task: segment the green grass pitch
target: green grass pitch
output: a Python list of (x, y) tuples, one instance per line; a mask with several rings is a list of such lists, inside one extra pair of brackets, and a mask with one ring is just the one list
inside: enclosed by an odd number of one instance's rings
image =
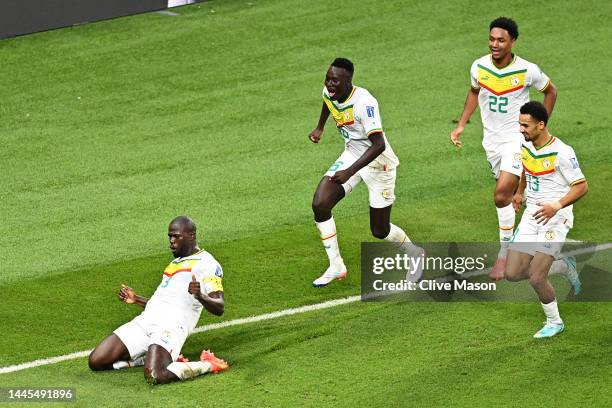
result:
[[(447, 137), (460, 113), (469, 84), (468, 69), (474, 59), (487, 53), (488, 22), (499, 15), (510, 15), (519, 22), (520, 36), (514, 52), (538, 64), (558, 87), (559, 97), (550, 125), (551, 132), (574, 147), (590, 185), (590, 194), (575, 206), (576, 223), (570, 238), (596, 242), (610, 242), (611, 129), (609, 84), (612, 78), (606, 40), (612, 37), (612, 5), (594, 1), (514, 2), (510, 5), (443, 0), (438, 2), (364, 1), (339, 3), (320, 0), (220, 0), (176, 9), (180, 17), (151, 13), (0, 41), (0, 272), (1, 306), (0, 367), (89, 349), (139, 310), (116, 301), (118, 285), (125, 282), (144, 295), (152, 294), (170, 257), (165, 234), (169, 219), (187, 212), (198, 222), (200, 243), (219, 259), (225, 270), (226, 313), (221, 319), (202, 314), (201, 325), (359, 294), (359, 242), (369, 241), (367, 196), (362, 186), (335, 209), (341, 246), (350, 277), (319, 291), (309, 285), (327, 266), (309, 206), (319, 178), (342, 150), (342, 142), (329, 123), (321, 145), (314, 145), (306, 139), (318, 119), (324, 71), (335, 56), (346, 56), (356, 62), (355, 84), (368, 88), (378, 98), (387, 135), (401, 161), (392, 218), (416, 241), (495, 241), (497, 236), (492, 197), (493, 182), (480, 143), (482, 130), (477, 112), (465, 131), (462, 150), (452, 148)], [(160, 387), (146, 385), (140, 368), (106, 373), (90, 373), (85, 358), (0, 375), (0, 386), (72, 386), (78, 391), (75, 406), (494, 406), (610, 406), (611, 303), (561, 303), (560, 308), (568, 329), (550, 342), (530, 338), (544, 318), (535, 297), (532, 303), (353, 303), (339, 307), (192, 335), (183, 350), (192, 360), (205, 347), (230, 361), (230, 372)]]

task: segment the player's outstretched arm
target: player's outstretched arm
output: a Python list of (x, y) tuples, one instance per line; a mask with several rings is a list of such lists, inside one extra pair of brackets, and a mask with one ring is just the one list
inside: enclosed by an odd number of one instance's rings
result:
[(558, 201), (540, 203), (536, 203), (542, 207), (533, 215), (538, 224), (546, 225), (549, 220), (562, 208), (566, 207), (574, 203), (588, 193), (588, 185), (586, 181), (582, 182), (582, 183), (573, 185), (568, 193)]
[(470, 87), (464, 104), (464, 108), (459, 121), (456, 127), (451, 131), (450, 135), (450, 139), (452, 144), (458, 147), (462, 147), (462, 142), (459, 140), (461, 135), (462, 134), (467, 123), (478, 105), (478, 99), (479, 89), (475, 89)]
[(208, 312), (217, 316), (221, 316), (224, 312), (224, 299), (223, 292), (220, 291), (212, 292), (208, 294), (203, 293), (201, 290), (200, 282), (196, 279), (195, 275), (192, 275), (192, 280), (189, 285), (188, 292), (194, 296), (204, 307)]
[(337, 171), (330, 179), (333, 183), (344, 184), (351, 177), (361, 169), (370, 163), (385, 151), (385, 143), (383, 133), (374, 133), (369, 136), (369, 140), (373, 143), (372, 144), (359, 159), (354, 162), (351, 166), (344, 170)]
[(544, 95), (543, 103), (548, 113), (549, 119), (552, 114), (556, 102), (557, 96), (557, 89), (551, 81), (543, 91)]
[(119, 300), (127, 304), (136, 304), (140, 306), (145, 307), (149, 299), (142, 296), (136, 295), (132, 288), (122, 284), (119, 293), (118, 291), (118, 296)]
[(321, 112), (318, 124), (316, 128), (309, 134), (309, 138), (314, 144), (319, 142), (325, 126), (325, 124), (330, 114), (330, 112), (326, 104), (323, 102)]

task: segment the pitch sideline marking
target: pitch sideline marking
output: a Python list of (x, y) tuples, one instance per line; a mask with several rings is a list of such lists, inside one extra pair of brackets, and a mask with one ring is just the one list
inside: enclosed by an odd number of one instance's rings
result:
[[(286, 316), (304, 313), (311, 311), (324, 309), (355, 302), (361, 299), (361, 295), (357, 295), (349, 297), (327, 301), (321, 303), (286, 309), (274, 312), (216, 323), (198, 327), (192, 333), (199, 333), (245, 324), (274, 319), (281, 317)], [(68, 354), (4, 367), (0, 367), (0, 374), (10, 373), (36, 367), (53, 364), (74, 359), (87, 357), (93, 349)], [(583, 248), (568, 252), (566, 255), (579, 255), (608, 249), (612, 248), (612, 244), (608, 243), (589, 248)], [(469, 277), (487, 274), (491, 268), (487, 268), (476, 273), (470, 273)], [(468, 276), (467, 272), (464, 276)]]
[[(286, 309), (274, 312), (216, 323), (198, 327), (192, 333), (199, 333), (239, 325), (263, 321), (296, 314), (305, 313), (311, 311), (329, 308), (358, 301), (362, 298), (359, 295), (327, 301), (321, 303)], [(9, 373), (41, 366), (53, 364), (74, 359), (87, 357), (94, 349), (82, 351), (73, 353), (49, 358), (41, 359), (29, 362), (4, 367), (0, 367), (0, 374)]]

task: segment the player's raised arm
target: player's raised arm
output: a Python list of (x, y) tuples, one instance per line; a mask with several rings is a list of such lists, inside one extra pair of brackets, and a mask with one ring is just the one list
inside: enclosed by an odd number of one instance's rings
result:
[(136, 295), (132, 288), (122, 284), (119, 292), (118, 293), (118, 299), (123, 302), (127, 304), (136, 304), (142, 307), (145, 307), (149, 299), (142, 296)]
[(208, 294), (201, 291), (201, 286), (195, 275), (192, 275), (192, 280), (189, 285), (188, 292), (194, 296), (204, 307), (208, 312), (217, 316), (221, 316), (224, 312), (224, 296), (222, 291), (215, 291)]
[(464, 130), (465, 126), (478, 105), (478, 98), (479, 90), (472, 87), (470, 87), (464, 104), (464, 108), (459, 121), (456, 127), (451, 131), (450, 136), (451, 143), (458, 147), (462, 147), (462, 143), (459, 139)]
[(323, 103), (319, 120), (317, 127), (309, 134), (309, 138), (314, 144), (319, 142), (325, 126), (325, 124), (330, 114), (329, 109), (325, 103)]

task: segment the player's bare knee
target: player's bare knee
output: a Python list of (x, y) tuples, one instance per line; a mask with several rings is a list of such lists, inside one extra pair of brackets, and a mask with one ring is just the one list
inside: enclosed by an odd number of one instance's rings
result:
[(547, 280), (547, 277), (543, 275), (530, 273), (529, 280), (531, 286), (534, 287), (539, 287), (545, 284)]
[(88, 361), (89, 368), (93, 371), (101, 371), (106, 369), (106, 366), (101, 359), (95, 349), (89, 356)]
[(512, 281), (514, 282), (522, 280), (521, 274), (522, 275), (521, 271), (517, 268), (509, 268), (507, 267), (505, 271), (505, 277), (508, 281)]
[(494, 201), (497, 208), (502, 208), (507, 206), (511, 203), (512, 197), (512, 193), (502, 190), (496, 190), (494, 194)]
[(316, 219), (329, 219), (331, 216), (331, 206), (326, 201), (315, 198), (312, 204), (312, 209)]

